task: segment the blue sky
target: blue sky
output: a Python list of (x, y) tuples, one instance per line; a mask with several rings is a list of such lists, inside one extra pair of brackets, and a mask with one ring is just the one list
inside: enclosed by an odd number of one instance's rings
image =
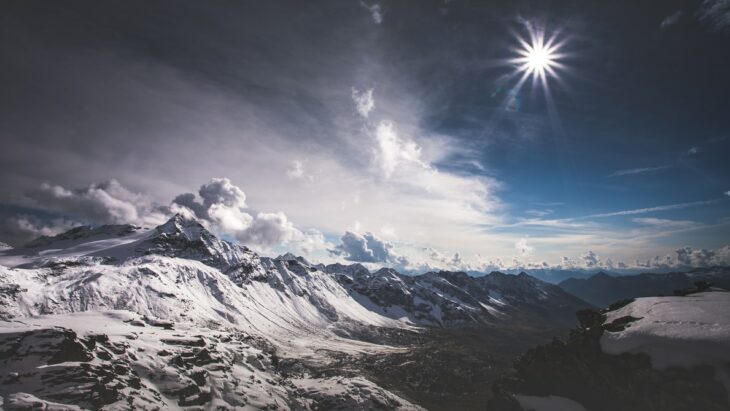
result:
[[(0, 98), (2, 189), (0, 240), (17, 245), (39, 234), (52, 235), (76, 224), (133, 223), (154, 226), (175, 211), (197, 216), (215, 232), (270, 254), (290, 250), (317, 260), (348, 260), (400, 266), (416, 270), (439, 268), (486, 270), (513, 267), (640, 267), (679, 262), (686, 246), (699, 264), (730, 262), (730, 165), (730, 104), (730, 17), (726, 0), (674, 1), (638, 5), (634, 2), (472, 2), (455, 0), (418, 2), (353, 1), (238, 3), (225, 8), (193, 2), (101, 4), (83, 1), (50, 5), (32, 1), (3, 4), (0, 84), (5, 91)], [(549, 100), (541, 84), (516, 87), (514, 58), (529, 31), (541, 31), (560, 42), (557, 76), (548, 76)]]

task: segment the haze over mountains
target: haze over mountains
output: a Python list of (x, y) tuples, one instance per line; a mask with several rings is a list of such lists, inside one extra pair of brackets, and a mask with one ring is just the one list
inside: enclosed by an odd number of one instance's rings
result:
[(665, 295), (671, 296), (680, 291), (694, 287), (696, 282), (701, 281), (725, 289), (730, 289), (730, 267), (719, 267), (700, 268), (685, 272), (675, 272), (658, 274), (652, 273), (645, 273), (634, 275), (611, 275), (601, 272), (587, 278), (570, 278), (563, 281), (558, 284), (561, 288), (578, 297), (599, 307), (605, 307), (612, 303), (625, 298), (647, 297)]

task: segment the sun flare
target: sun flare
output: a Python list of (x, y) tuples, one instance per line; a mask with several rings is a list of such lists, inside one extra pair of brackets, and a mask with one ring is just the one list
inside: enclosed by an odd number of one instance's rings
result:
[(543, 87), (547, 87), (547, 78), (550, 77), (558, 78), (557, 70), (564, 67), (559, 61), (564, 56), (560, 51), (562, 43), (557, 41), (555, 35), (548, 38), (544, 31), (529, 27), (529, 40), (518, 38), (520, 44), (519, 48), (515, 50), (518, 56), (510, 61), (517, 66), (517, 71), (522, 73), (524, 78), (531, 77), (535, 83), (539, 80)]

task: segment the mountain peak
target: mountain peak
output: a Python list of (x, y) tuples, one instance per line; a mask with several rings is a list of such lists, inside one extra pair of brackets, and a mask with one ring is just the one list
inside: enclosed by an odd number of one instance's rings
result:
[(189, 218), (179, 214), (176, 214), (163, 224), (155, 228), (159, 234), (176, 235), (182, 235), (190, 241), (195, 241), (204, 236), (213, 236), (199, 221), (194, 218)]

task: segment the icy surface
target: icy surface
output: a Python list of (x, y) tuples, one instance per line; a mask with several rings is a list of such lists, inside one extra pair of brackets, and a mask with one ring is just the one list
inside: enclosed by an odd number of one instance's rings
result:
[(625, 330), (617, 332), (605, 332), (601, 339), (601, 347), (607, 354), (618, 354), (627, 352), (649, 354), (654, 368), (663, 369), (674, 366), (692, 366), (706, 364), (716, 367), (718, 380), (725, 385), (730, 394), (730, 379), (728, 375), (730, 359), (730, 292), (717, 291), (694, 294), (682, 297), (653, 297), (639, 298), (630, 304), (607, 314), (607, 324), (628, 315), (639, 319), (631, 322)]

